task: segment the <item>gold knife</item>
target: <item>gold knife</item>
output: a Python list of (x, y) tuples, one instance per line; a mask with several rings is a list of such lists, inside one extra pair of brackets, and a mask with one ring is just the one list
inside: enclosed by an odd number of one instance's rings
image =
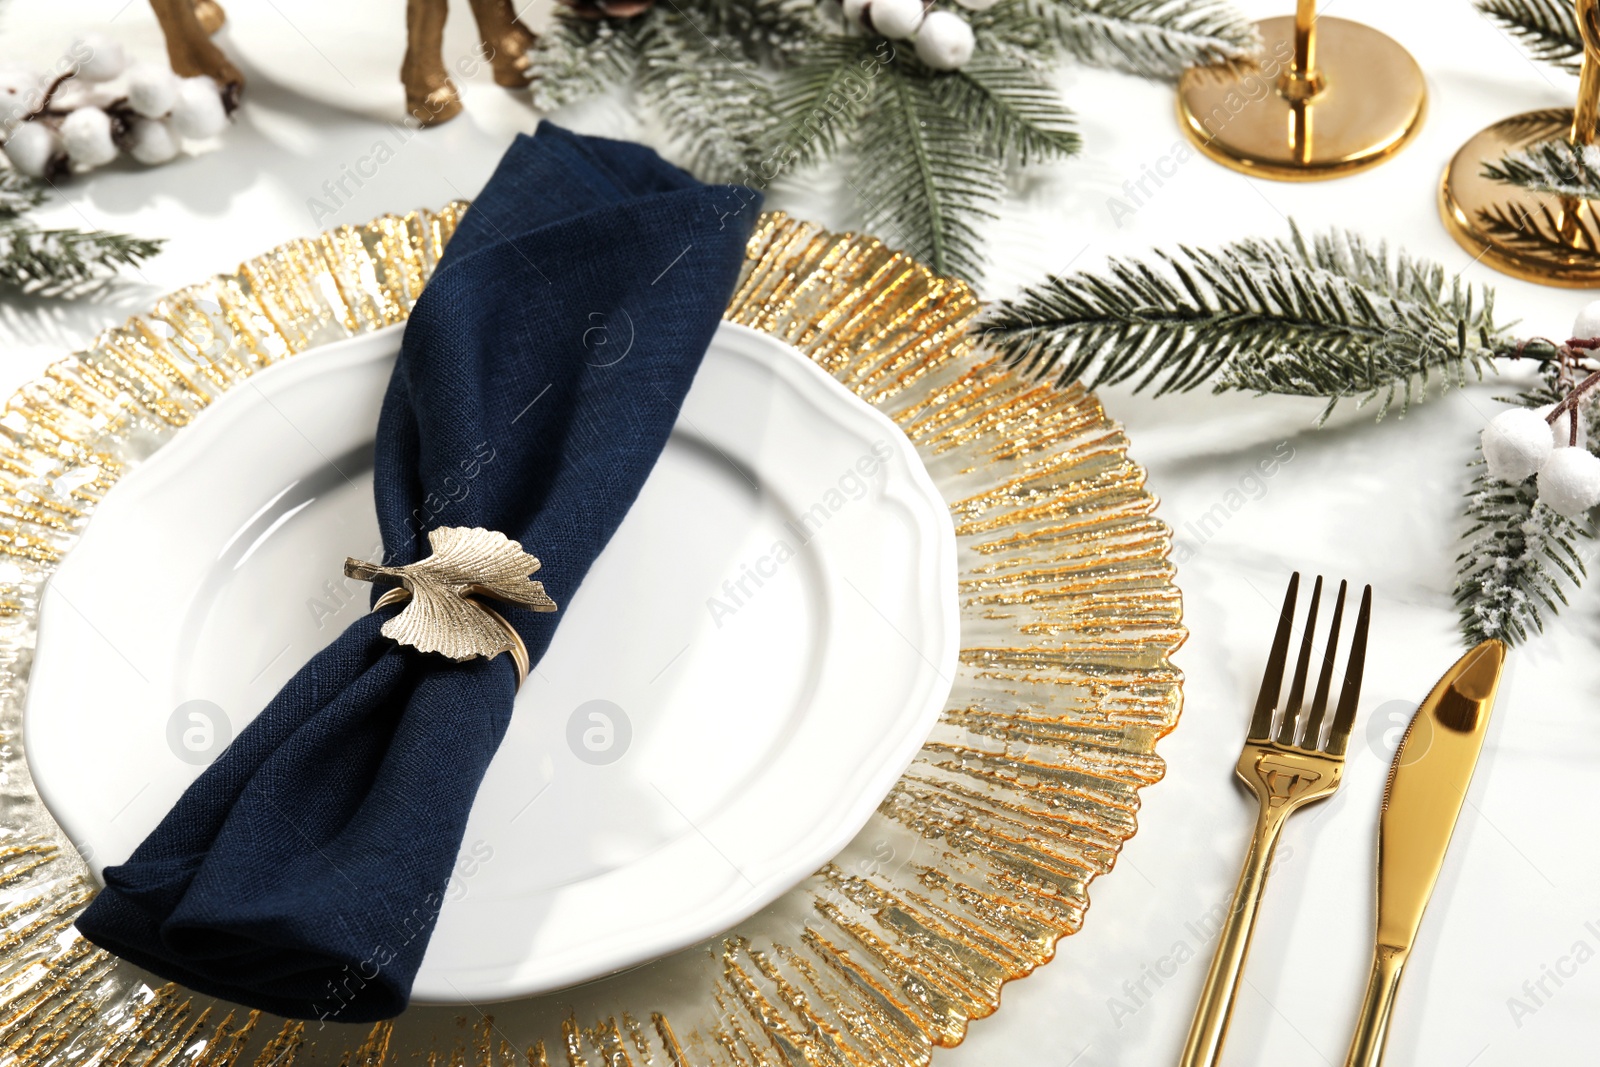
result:
[(1379, 827), (1376, 942), (1373, 964), (1346, 1067), (1375, 1067), (1380, 1063), (1401, 975), (1436, 883), (1481, 750), (1507, 649), (1501, 641), (1491, 639), (1476, 646), (1449, 669), (1422, 703), (1396, 750), (1386, 785)]

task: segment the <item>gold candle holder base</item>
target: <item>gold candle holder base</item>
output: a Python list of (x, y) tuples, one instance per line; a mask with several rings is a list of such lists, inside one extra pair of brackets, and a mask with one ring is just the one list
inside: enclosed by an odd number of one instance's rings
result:
[[(1267, 58), (1256, 68), (1233, 66), (1194, 68), (1184, 73), (1178, 88), (1178, 109), (1184, 131), (1202, 152), (1219, 163), (1246, 174), (1285, 181), (1323, 180), (1356, 173), (1389, 159), (1412, 139), (1423, 122), (1428, 97), (1422, 72), (1410, 54), (1394, 40), (1367, 25), (1341, 19), (1285, 16), (1257, 22)], [(1297, 22), (1305, 28), (1297, 42)]]
[(1462, 146), (1445, 171), (1439, 187), (1439, 206), (1444, 225), (1457, 242), (1476, 259), (1512, 277), (1553, 286), (1573, 288), (1600, 288), (1600, 260), (1594, 203), (1498, 182), (1483, 176), (1484, 164), (1542, 141), (1566, 138), (1574, 123), (1573, 109), (1546, 109), (1508, 117), (1477, 133)]

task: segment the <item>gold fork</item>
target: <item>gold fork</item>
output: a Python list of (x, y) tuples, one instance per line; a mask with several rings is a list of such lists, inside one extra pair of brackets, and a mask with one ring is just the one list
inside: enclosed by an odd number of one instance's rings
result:
[(1297, 571), (1290, 580), (1248, 735), (1237, 765), (1237, 774), (1254, 793), (1260, 805), (1255, 831), (1181, 1057), (1179, 1067), (1213, 1067), (1220, 1057), (1270, 863), (1285, 820), (1296, 811), (1335, 792), (1341, 780), (1345, 754), (1357, 710), (1370, 619), (1371, 586), (1364, 590), (1334, 717), (1323, 740), (1323, 729), (1348, 583), (1341, 582), (1315, 692), (1309, 709), (1303, 704), (1322, 587), (1320, 575), (1315, 581), (1293, 679), (1274, 732), (1300, 577)]

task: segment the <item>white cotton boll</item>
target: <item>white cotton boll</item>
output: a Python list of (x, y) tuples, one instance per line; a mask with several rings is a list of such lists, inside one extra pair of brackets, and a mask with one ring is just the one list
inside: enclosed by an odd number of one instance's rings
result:
[(870, 0), (866, 7), (867, 15), (875, 32), (891, 39), (909, 39), (915, 34), (924, 14), (922, 0)]
[(1556, 512), (1569, 518), (1577, 518), (1600, 503), (1600, 460), (1586, 448), (1556, 448), (1540, 470), (1538, 481), (1538, 500)]
[(148, 118), (155, 119), (163, 118), (172, 111), (177, 101), (180, 87), (180, 78), (170, 70), (154, 64), (140, 64), (135, 66), (129, 74), (127, 89), (128, 102), (133, 111)]
[(72, 42), (68, 55), (75, 65), (78, 77), (90, 82), (104, 82), (119, 77), (127, 67), (126, 55), (120, 42), (105, 34), (97, 32), (89, 32), (80, 35)]
[(216, 85), (208, 76), (181, 79), (176, 100), (171, 112), (170, 120), (174, 128), (181, 136), (191, 139), (204, 139), (220, 134), (227, 125), (227, 116)]
[(61, 123), (60, 132), (64, 148), (73, 163), (84, 168), (96, 167), (110, 162), (117, 157), (118, 151), (112, 137), (111, 119), (101, 108), (85, 107), (71, 112)]
[[(1579, 410), (1567, 410), (1553, 422), (1548, 423), (1554, 447), (1568, 447), (1572, 442), (1572, 424), (1575, 417), (1578, 425), (1577, 442), (1583, 445), (1587, 440), (1587, 425), (1580, 406)], [(1540, 417), (1547, 420), (1556, 405), (1552, 404), (1535, 409)]]
[(1578, 313), (1572, 328), (1571, 338), (1581, 340), (1600, 339), (1600, 299), (1589, 303)]
[(9, 134), (4, 149), (7, 158), (17, 171), (29, 177), (43, 177), (58, 149), (56, 136), (49, 128), (38, 122), (29, 122), (21, 125)]
[(178, 139), (166, 122), (158, 119), (139, 118), (134, 120), (128, 137), (128, 151), (140, 164), (153, 165), (168, 162), (178, 154), (179, 148)]
[(41, 76), (36, 72), (24, 67), (8, 65), (0, 68), (0, 127), (7, 126), (22, 119), (36, 108), (42, 100), (43, 85)]
[(918, 57), (925, 65), (936, 70), (954, 70), (964, 65), (972, 56), (975, 44), (974, 32), (964, 18), (949, 12), (935, 10), (927, 14), (916, 33), (915, 50)]
[(1514, 408), (1498, 414), (1483, 431), (1481, 437), (1482, 449), (1491, 477), (1509, 483), (1519, 483), (1541, 470), (1553, 449), (1552, 434), (1541, 413), (1528, 408)]
[[(66, 104), (58, 100), (52, 100), (52, 110), (70, 111), (82, 107), (96, 107), (109, 112), (113, 111), (113, 105), (125, 99), (121, 78), (109, 83), (93, 84), (85, 83), (76, 87), (76, 91), (69, 92), (67, 97), (71, 102)], [(63, 88), (71, 88), (77, 80), (73, 79)]]
[(124, 95), (119, 88), (120, 81), (103, 84), (86, 83), (74, 78), (66, 81), (59, 87), (50, 102), (51, 110), (57, 112), (69, 112), (86, 107), (96, 107), (108, 111), (113, 103)]

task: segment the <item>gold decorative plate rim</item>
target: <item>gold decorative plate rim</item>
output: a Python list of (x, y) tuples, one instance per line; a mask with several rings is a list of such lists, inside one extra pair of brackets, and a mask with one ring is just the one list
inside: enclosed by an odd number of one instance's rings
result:
[(973, 292), (873, 240), (766, 213), (750, 239), (744, 274), (724, 316), (794, 345), (908, 435), (951, 508), (958, 539), (963, 653), (949, 704), (920, 754), (849, 848), (766, 910), (717, 938), (635, 970), (561, 993), (489, 1006), (420, 1007), (375, 1026), (286, 1022), (164, 984), (77, 938), (71, 922), (93, 893), (84, 863), (39, 802), (22, 755), (21, 716), (40, 588), (114, 482), (226, 390), (262, 368), (318, 346), (404, 321), (467, 206), (459, 202), (294, 241), (169, 297), (19, 389), (0, 419), (0, 771), (9, 785), (0, 855), (0, 1055), (23, 1065), (82, 1063), (286, 1067), (291, 1064), (684, 1065), (782, 1064), (827, 1067), (927, 1063), (933, 1047), (958, 1045), (970, 1021), (997, 1011), (1002, 987), (1053, 958), (1058, 940), (1080, 928), (1092, 883), (1136, 830), (1140, 790), (1165, 774), (1155, 744), (1178, 724), (1182, 678), (1169, 659), (1185, 637), (1168, 530), (1120, 431), (1091, 392), (1032, 380), (974, 346), (966, 329), (980, 306)]

